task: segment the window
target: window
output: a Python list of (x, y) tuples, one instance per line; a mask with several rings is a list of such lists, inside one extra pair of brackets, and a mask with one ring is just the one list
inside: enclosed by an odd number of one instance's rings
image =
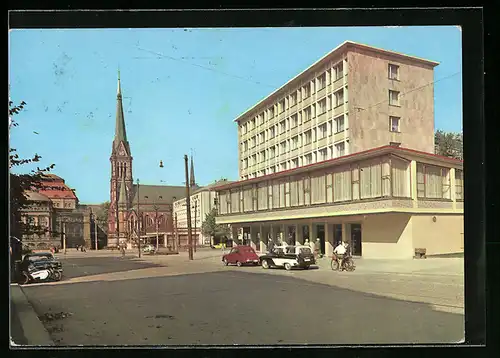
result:
[(264, 113), (262, 113), (259, 115), (260, 125), (264, 124), (265, 118)]
[(441, 199), (448, 199), (450, 186), (449, 183), (449, 169), (420, 163), (417, 163), (417, 196), (422, 198)]
[(309, 130), (305, 132), (304, 133), (304, 145), (307, 145), (311, 143), (312, 141), (312, 132), (313, 131)]
[(337, 133), (341, 132), (345, 130), (345, 124), (344, 117), (343, 115), (336, 118), (335, 119), (335, 123), (336, 133)]
[(326, 84), (326, 73), (324, 73), (318, 77), (317, 82), (318, 86), (317, 90), (321, 90), (321, 89), (325, 88)]
[(244, 141), (243, 144), (243, 150), (246, 151), (248, 150), (248, 141)]
[(247, 169), (248, 167), (248, 160), (246, 157), (243, 161), (243, 169)]
[(389, 90), (389, 105), (397, 106), (401, 105), (399, 103), (399, 92), (397, 91)]
[(298, 116), (299, 115), (295, 114), (291, 116), (291, 128), (294, 128), (298, 126)]
[(304, 156), (304, 159), (305, 165), (312, 164), (312, 154), (308, 154)]
[(335, 107), (337, 107), (344, 104), (344, 93), (343, 89), (342, 89), (334, 93), (335, 99)]
[(297, 93), (295, 92), (291, 94), (289, 98), (289, 103), (290, 107), (296, 104), (297, 102)]
[(280, 154), (282, 154), (286, 153), (286, 141), (284, 141), (280, 143)]
[(312, 114), (311, 106), (310, 106), (305, 109), (304, 110), (304, 122), (306, 122), (310, 120), (311, 120)]
[(297, 168), (298, 166), (298, 158), (294, 159), (292, 161), (292, 168)]
[(274, 107), (270, 107), (268, 110), (269, 119), (270, 118), (274, 117)]
[(266, 160), (266, 156), (265, 151), (261, 151), (260, 154), (260, 158), (261, 160), (259, 161), (264, 162)]
[(256, 145), (256, 137), (252, 137), (251, 140), (251, 148), (255, 147)]
[(391, 116), (389, 117), (389, 121), (390, 131), (393, 132), (400, 132), (400, 118), (398, 117)]
[(274, 146), (269, 149), (270, 153), (270, 157), (273, 158), (271, 157), (275, 157), (275, 148)]
[(388, 67), (388, 75), (389, 79), (395, 80), (399, 80), (399, 66), (393, 64), (389, 64)]
[(294, 137), (293, 137), (291, 141), (291, 148), (292, 150), (297, 149), (298, 145), (298, 135)]
[(276, 173), (276, 166), (273, 166), (269, 169), (271, 169), (271, 173)]
[(318, 151), (318, 161), (323, 161), (327, 160), (327, 148), (325, 148)]
[(281, 113), (285, 111), (285, 99), (281, 100), (278, 104), (278, 108), (280, 114)]
[(311, 84), (309, 83), (307, 84), (303, 87), (303, 94), (304, 94), (303, 98), (306, 98), (310, 96), (311, 94)]
[(326, 112), (326, 97), (318, 102), (318, 111), (317, 115), (320, 115)]
[(272, 127), (270, 128), (269, 129), (269, 136), (270, 140), (272, 138), (274, 138), (275, 134), (275, 129), (276, 128)]
[(341, 62), (335, 66), (334, 69), (335, 76), (335, 80), (337, 80), (343, 77), (343, 62)]
[(341, 156), (345, 155), (345, 142), (342, 142), (335, 145), (337, 156), (337, 157), (341, 157)]
[(257, 163), (257, 157), (255, 153), (253, 156), (252, 154), (252, 165), (258, 164)]
[(455, 186), (456, 200), (463, 200), (463, 171), (461, 170), (455, 170)]
[(256, 124), (255, 118), (251, 120), (251, 129), (254, 129), (255, 128), (255, 124)]
[(318, 140), (322, 139), (327, 136), (327, 123), (324, 123), (318, 126), (317, 137)]
[(242, 134), (246, 134), (247, 130), (247, 125), (246, 123), (241, 126), (241, 130)]
[(264, 143), (265, 139), (264, 135), (265, 133), (263, 130), (259, 135), (259, 143), (262, 144)]
[(286, 124), (285, 120), (284, 120), (280, 122), (280, 134), (284, 133), (285, 131), (286, 133)]

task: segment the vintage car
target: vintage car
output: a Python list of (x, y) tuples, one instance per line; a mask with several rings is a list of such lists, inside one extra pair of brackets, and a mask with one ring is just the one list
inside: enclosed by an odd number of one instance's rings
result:
[(27, 272), (34, 269), (38, 270), (49, 269), (53, 274), (54, 280), (60, 280), (62, 277), (63, 270), (61, 262), (57, 261), (51, 252), (38, 252), (36, 253), (31, 253), (24, 256), (19, 268), (21, 272)]
[(259, 257), (255, 251), (251, 246), (241, 246), (237, 246), (231, 249), (229, 253), (222, 256), (222, 261), (225, 266), (231, 264), (235, 264), (240, 267), (246, 264), (259, 265)]
[(260, 259), (260, 265), (265, 269), (277, 267), (283, 267), (287, 270), (291, 270), (293, 268), (298, 268), (309, 269), (310, 266), (315, 264), (315, 259), (310, 247), (308, 246), (296, 245), (298, 246), (277, 246), (271, 252), (261, 256)]

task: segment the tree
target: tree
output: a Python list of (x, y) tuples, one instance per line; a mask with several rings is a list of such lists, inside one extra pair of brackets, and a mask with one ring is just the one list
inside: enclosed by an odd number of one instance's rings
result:
[(216, 223), (217, 209), (213, 207), (210, 212), (206, 214), (205, 220), (202, 224), (202, 231), (203, 235), (208, 236), (212, 239), (218, 237), (230, 236), (230, 230), (228, 225), (221, 225)]
[(437, 130), (435, 134), (435, 154), (436, 154), (453, 158), (463, 160), (463, 133), (445, 132), (441, 130)]
[(110, 206), (110, 202), (109, 201), (105, 201), (107, 202), (102, 203), (97, 211), (96, 216), (97, 214), (97, 220), (104, 226), (102, 227), (107, 227), (108, 219), (108, 215)]
[[(15, 237), (22, 241), (23, 235), (38, 234), (44, 234), (47, 229), (29, 222), (24, 224), (22, 221), (22, 210), (37, 203), (28, 199), (26, 191), (38, 190), (46, 173), (53, 169), (55, 165), (52, 164), (45, 168), (41, 168), (37, 167), (36, 170), (31, 170), (29, 173), (17, 174), (10, 172), (9, 175), (10, 197), (10, 235)], [(42, 157), (36, 153), (32, 158), (20, 158), (15, 148), (9, 148), (9, 171), (16, 167), (31, 163), (39, 162)], [(19, 114), (27, 104), (23, 100), (17, 107), (9, 99), (9, 132), (15, 127), (19, 125), (14, 116)], [(14, 259), (20, 259), (21, 254), (20, 250), (13, 250), (13, 255)]]

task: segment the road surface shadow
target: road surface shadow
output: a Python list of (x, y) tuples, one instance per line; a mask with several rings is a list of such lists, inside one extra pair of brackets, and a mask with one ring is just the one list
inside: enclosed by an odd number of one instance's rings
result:
[(210, 273), (136, 279), (124, 281), (98, 281), (67, 286), (42, 286), (23, 288), (40, 316), (48, 312), (66, 311), (73, 313), (65, 319), (63, 328), (54, 330), (47, 326), (58, 345), (121, 345), (125, 344), (142, 345), (183, 345), (194, 344), (231, 345), (280, 344), (371, 344), (450, 343), (458, 341), (464, 337), (464, 315), (436, 311), (428, 304), (395, 299), (307, 281), (291, 277), (255, 274), (248, 272), (227, 271)]

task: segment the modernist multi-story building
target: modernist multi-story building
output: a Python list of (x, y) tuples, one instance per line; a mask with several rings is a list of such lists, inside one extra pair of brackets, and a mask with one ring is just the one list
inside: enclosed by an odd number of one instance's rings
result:
[(320, 240), (322, 253), (330, 255), (335, 245), (342, 240), (348, 241), (354, 255), (378, 258), (411, 258), (417, 252), (425, 251), (427, 255), (463, 252), (463, 161), (434, 155), (433, 70), (436, 62), (421, 59), (346, 41), (337, 48), (236, 119), (239, 139), (240, 181), (215, 187), (219, 198), (217, 223), (231, 225), (233, 238), (245, 235), (256, 249), (264, 251), (268, 242), (284, 240), (291, 244)]
[[(202, 225), (206, 218), (206, 215), (216, 206), (217, 198), (217, 193), (213, 189), (222, 184), (232, 183), (226, 179), (221, 179), (213, 183), (194, 190), (190, 195), (191, 213), (190, 211), (191, 218), (192, 236), (198, 245), (209, 245), (211, 238), (202, 233)], [(173, 205), (174, 219), (178, 235), (178, 239), (181, 246), (187, 246), (188, 244), (187, 211), (186, 198), (182, 198), (182, 199), (175, 201)]]
[(391, 143), (426, 152), (434, 152), (433, 68), (439, 63), (423, 59), (346, 41), (234, 120), (238, 123), (239, 163), (239, 179), (247, 179), (283, 171), (319, 162)]

